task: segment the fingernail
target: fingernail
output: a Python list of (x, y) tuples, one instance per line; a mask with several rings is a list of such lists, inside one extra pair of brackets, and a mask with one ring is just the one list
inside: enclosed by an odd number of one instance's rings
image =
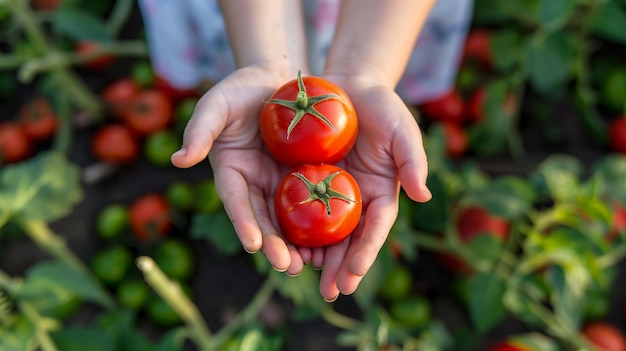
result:
[(182, 147), (181, 149), (172, 154), (172, 156), (174, 156), (185, 155), (187, 150), (186, 151), (186, 147)]
[(317, 271), (321, 271), (322, 269), (322, 267), (317, 267), (319, 266), (312, 265), (312, 268)]
[(295, 277), (299, 275), (301, 273), (299, 272), (294, 274), (288, 273), (290, 272), (286, 272), (284, 273), (290, 277)]
[(331, 298), (328, 298), (324, 297), (324, 301), (328, 303), (332, 303), (332, 302), (336, 301), (339, 295), (337, 295)]
[(278, 272), (283, 273), (281, 272), (286, 272), (287, 268), (281, 269), (280, 269), (276, 267), (272, 266), (273, 269)]

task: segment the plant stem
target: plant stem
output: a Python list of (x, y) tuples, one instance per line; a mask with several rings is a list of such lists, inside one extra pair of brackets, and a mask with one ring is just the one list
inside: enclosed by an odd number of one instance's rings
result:
[(36, 330), (36, 337), (39, 342), (40, 349), (43, 351), (57, 351), (58, 349), (48, 334), (49, 324), (45, 322), (44, 318), (38, 313), (37, 309), (30, 304), (25, 302), (19, 303), (19, 307), (26, 317), (31, 321), (34, 326)]
[(361, 322), (340, 313), (333, 309), (333, 308), (329, 306), (323, 309), (322, 316), (326, 321), (332, 325), (345, 330), (353, 330), (360, 326)]
[(161, 297), (173, 308), (188, 327), (190, 334), (196, 345), (201, 350), (211, 350), (211, 339), (212, 335), (196, 306), (192, 302), (183, 291), (179, 283), (170, 279), (161, 271), (152, 258), (146, 256), (142, 256), (137, 259), (137, 266), (142, 272), (146, 281), (156, 292)]
[(614, 249), (608, 253), (598, 258), (597, 262), (599, 266), (603, 269), (607, 269), (608, 268), (613, 267), (625, 257), (626, 257), (626, 244), (622, 244)]
[(113, 37), (117, 37), (118, 34), (127, 20), (132, 10), (134, 2), (133, 0), (115, 0), (114, 3), (113, 8), (106, 24), (107, 32)]
[(82, 273), (87, 277), (93, 281), (95, 285), (101, 288), (102, 295), (105, 297), (105, 307), (111, 309), (115, 308), (115, 302), (108, 292), (93, 276), (90, 270), (84, 264), (67, 246), (64, 240), (55, 234), (46, 223), (42, 220), (29, 219), (17, 217), (19, 223), (29, 237), (42, 249), (75, 270)]
[(246, 325), (251, 323), (255, 319), (259, 312), (271, 297), (276, 288), (276, 284), (274, 280), (271, 276), (268, 276), (249, 304), (231, 321), (215, 334), (212, 341), (212, 349), (217, 349), (231, 336), (239, 329)]

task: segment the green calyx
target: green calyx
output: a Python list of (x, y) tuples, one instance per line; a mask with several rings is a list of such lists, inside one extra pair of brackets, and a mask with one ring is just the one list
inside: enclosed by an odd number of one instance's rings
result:
[(331, 209), (329, 200), (333, 198), (340, 199), (352, 203), (356, 201), (332, 189), (331, 188), (331, 181), (342, 171), (338, 171), (331, 174), (316, 184), (313, 183), (302, 174), (297, 172), (291, 173), (300, 179), (307, 187), (311, 194), (308, 198), (298, 204), (308, 203), (314, 201), (321, 201), (325, 206), (328, 215), (331, 216)]
[(295, 112), (295, 116), (289, 125), (287, 132), (287, 140), (295, 127), (300, 121), (305, 114), (310, 114), (318, 118), (331, 128), (337, 133), (337, 130), (333, 124), (322, 114), (315, 108), (315, 105), (323, 101), (332, 99), (336, 99), (345, 104), (345, 100), (340, 96), (335, 94), (329, 94), (310, 97), (307, 93), (300, 71), (298, 71), (297, 79), (299, 91), (295, 100), (272, 99), (266, 102), (280, 105), (289, 108)]

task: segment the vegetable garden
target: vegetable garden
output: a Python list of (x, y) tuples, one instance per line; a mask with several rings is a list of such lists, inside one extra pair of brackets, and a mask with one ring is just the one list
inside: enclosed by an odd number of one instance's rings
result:
[(626, 0), (475, 0), (475, 10), (454, 92), (427, 104), (411, 107), (422, 129), (429, 160), (428, 184), (434, 199), (419, 205), (402, 194), (398, 218), (376, 262), (354, 294), (327, 304), (319, 294), (319, 272), (308, 266), (296, 277), (274, 271), (261, 253), (245, 253), (216, 193), (208, 161), (186, 170), (171, 166), (170, 155), (179, 148), (183, 130), (203, 89), (180, 91), (151, 70), (139, 13), (133, 0), (0, 0), (0, 350), (357, 350), (552, 351), (587, 350), (626, 351), (626, 65)]

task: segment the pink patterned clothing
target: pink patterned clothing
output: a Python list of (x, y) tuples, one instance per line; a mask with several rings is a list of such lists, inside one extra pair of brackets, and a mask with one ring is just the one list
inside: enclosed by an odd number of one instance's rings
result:
[[(235, 69), (234, 60), (230, 48), (220, 8), (216, 0), (139, 0), (149, 45), (152, 63), (155, 71), (179, 88), (191, 88), (204, 80), (219, 81)], [(414, 47), (412, 55), (402, 78), (397, 87), (398, 94), (407, 101), (416, 104), (433, 99), (449, 91), (453, 86), (460, 58), (462, 47), (471, 19), (473, 0), (438, 0), (431, 12)], [(321, 74), (334, 31), (339, 7), (339, 0), (303, 0), (307, 30), (309, 62), (313, 74)]]

